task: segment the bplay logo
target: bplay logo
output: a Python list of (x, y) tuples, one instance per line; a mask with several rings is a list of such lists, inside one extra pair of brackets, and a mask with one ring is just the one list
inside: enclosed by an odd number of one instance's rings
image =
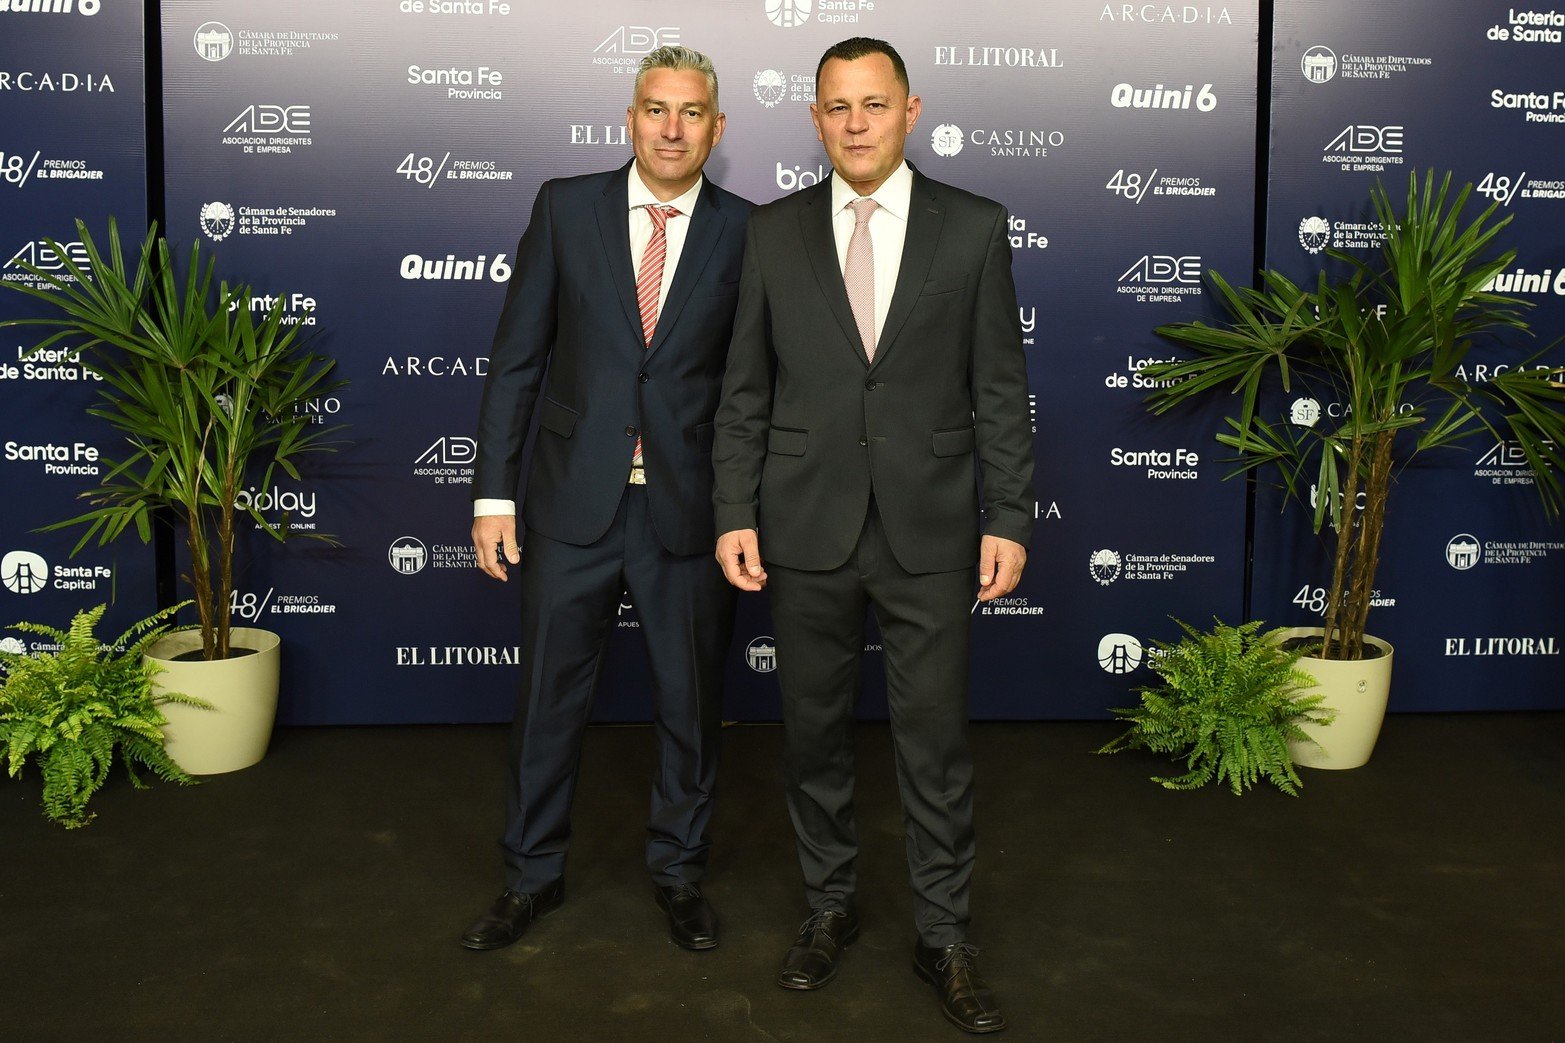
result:
[(786, 192), (793, 192), (817, 184), (825, 178), (828, 173), (824, 164), (819, 164), (813, 169), (801, 168), (798, 164), (786, 169), (779, 161), (775, 166), (775, 174), (776, 184), (779, 189)]
[(760, 673), (771, 673), (777, 669), (777, 651), (774, 638), (768, 634), (754, 638), (747, 646), (745, 652), (746, 662), (753, 671)]
[(1100, 666), (1105, 672), (1116, 675), (1129, 674), (1140, 666), (1145, 656), (1144, 646), (1138, 639), (1131, 635), (1120, 633), (1109, 633), (1100, 640), (1097, 651), (1097, 658)]
[(13, 550), (0, 558), (0, 582), (10, 592), (24, 595), (36, 593), (47, 586), (50, 573), (49, 565), (43, 557), (31, 551)]
[(411, 536), (403, 536), (393, 542), (388, 552), (388, 560), (392, 568), (399, 573), (406, 575), (413, 575), (423, 570), (429, 561), (428, 551), (423, 541)]

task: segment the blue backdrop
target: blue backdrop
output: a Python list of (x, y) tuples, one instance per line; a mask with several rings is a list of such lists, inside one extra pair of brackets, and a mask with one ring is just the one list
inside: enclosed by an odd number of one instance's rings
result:
[[(52, 239), (64, 245), (72, 262), (85, 263), (74, 222), (83, 218), (98, 241), (105, 240), (107, 216), (116, 215), (132, 242), (140, 242), (147, 216), (143, 9), (139, 3), (81, 0), (75, 3), (15, 6), (0, 15), (0, 279), (10, 282), (34, 281), (19, 265), (23, 260), (63, 275), (64, 265), (43, 240)], [(112, 606), (99, 634), (110, 638), (155, 608), (152, 549), (133, 541), (69, 556), (79, 532), (38, 533), (35, 529), (85, 510), (77, 498), (105, 472), (104, 458), (116, 456), (114, 432), (83, 415), (96, 387), (65, 350), (48, 357), (22, 358), (40, 340), (28, 330), (7, 329), (0, 342), (0, 627), (24, 620), (64, 627), (75, 610), (108, 601)], [(45, 315), (49, 310), (20, 293), (0, 294), (0, 319)], [(0, 634), (2, 640), (36, 649), (44, 639), (22, 634)]]
[[(1251, 272), (1262, 212), (1267, 263), (1305, 274), (1321, 263), (1299, 243), (1300, 221), (1318, 217), (1346, 236), (1362, 218), (1372, 177), (1427, 165), (1451, 166), (1523, 215), (1516, 239), (1527, 272), (1558, 271), (1557, 196), (1522, 186), (1565, 178), (1564, 126), (1553, 120), (1560, 48), (1524, 29), (1443, 0), (1437, 17), (1410, 19), (1341, 0), (1276, 0), (1271, 50), (1270, 145), (1257, 143), (1260, 4), (944, 3), (931, 0), (700, 0), (660, 5), (619, 0), (567, 12), (514, 2), (168, 0), (161, 4), (164, 189), (170, 238), (212, 247), (227, 275), (255, 283), (257, 311), (280, 296), (352, 383), (309, 409), (323, 423), (348, 423), (352, 445), (295, 481), (249, 490), (258, 506), (342, 539), (342, 547), (252, 539), (243, 549), (237, 614), (285, 637), (284, 720), (295, 724), (505, 719), (516, 669), (514, 590), (480, 576), (468, 545), (472, 437), (489, 341), (518, 237), (538, 184), (550, 177), (618, 166), (630, 155), (623, 121), (638, 58), (663, 43), (686, 43), (715, 59), (729, 127), (706, 172), (726, 187), (761, 203), (818, 181), (828, 170), (807, 113), (818, 54), (847, 35), (883, 36), (901, 49), (925, 108), (908, 156), (926, 174), (999, 199), (1008, 206), (1039, 459), (1036, 542), (1022, 586), (1000, 605), (975, 607), (974, 717), (1100, 717), (1148, 679), (1146, 644), (1176, 634), (1170, 618), (1239, 620), (1246, 599), (1246, 491), (1222, 478), (1216, 408), (1154, 419), (1145, 412), (1143, 366), (1173, 354), (1152, 327), (1214, 314), (1201, 271)], [(1556, 634), (1561, 618), (1561, 530), (1543, 525), (1513, 454), (1502, 445), (1403, 476), (1373, 630), (1399, 645), (1393, 710), (1565, 704), (1545, 675), (1547, 657), (1471, 654), (1520, 646), (1486, 639)], [(96, 155), (122, 132), (140, 149), (140, 91), (117, 77), (113, 94), (0, 92), (5, 158)], [(1276, 623), (1309, 621), (1323, 574), (1307, 532), (1262, 497), (1255, 519), (1254, 613)], [(98, 14), (7, 16), (4, 49), (22, 27), (30, 41), (0, 71), (47, 66), (31, 36), (60, 42), (59, 71), (139, 60), (140, 26), (86, 38), (131, 5), (105, 0)], [(728, 716), (775, 719), (774, 644), (763, 598), (743, 597), (729, 671)], [(65, 555), (26, 531), (62, 514), (77, 486), (29, 461), (6, 461), (3, 546)], [(623, 604), (597, 709), (600, 719), (644, 719), (646, 680), (635, 605)], [(18, 443), (53, 444), (83, 429), (77, 400), (38, 397), (66, 386), (28, 382), (25, 419), (4, 403)], [(0, 214), (8, 244), (65, 233), (71, 213), (140, 215), (140, 196), (70, 200), (53, 216)], [(863, 713), (885, 713), (876, 655), (869, 655)], [(1483, 546), (1473, 569), (1446, 564), (1464, 534)], [(150, 598), (146, 568), (132, 585), (119, 559), (120, 593)], [(0, 192), (33, 200), (57, 189), (5, 181)], [(1543, 94), (1547, 109), (1490, 103), (1501, 96)], [(1559, 327), (1553, 282), (1534, 321)], [(1269, 153), (1265, 203), (1256, 200), (1258, 147)], [(85, 599), (61, 589), (56, 616)], [(1515, 357), (1515, 346), (1494, 345), (1492, 365)]]

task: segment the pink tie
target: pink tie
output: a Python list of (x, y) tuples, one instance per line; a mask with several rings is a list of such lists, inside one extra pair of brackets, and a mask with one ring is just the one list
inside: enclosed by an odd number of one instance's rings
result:
[(849, 242), (844, 269), (844, 279), (848, 298), (868, 360), (873, 361), (876, 344), (876, 311), (875, 304), (873, 247), (868, 225), (871, 214), (880, 206), (874, 199), (862, 198), (847, 204), (853, 211), (856, 223)]
[[(637, 280), (637, 294), (645, 345), (649, 346), (656, 328), (659, 314), (659, 302), (667, 246), (666, 225), (670, 217), (680, 214), (676, 208), (664, 205), (649, 205), (644, 208), (653, 223), (653, 232), (644, 252)], [(643, 445), (638, 433), (633, 456), (633, 464), (641, 467)]]

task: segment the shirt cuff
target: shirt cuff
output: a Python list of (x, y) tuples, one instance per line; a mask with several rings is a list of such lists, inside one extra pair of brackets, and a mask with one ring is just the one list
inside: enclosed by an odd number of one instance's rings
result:
[(490, 498), (480, 498), (473, 501), (473, 517), (500, 515), (515, 516), (515, 500)]

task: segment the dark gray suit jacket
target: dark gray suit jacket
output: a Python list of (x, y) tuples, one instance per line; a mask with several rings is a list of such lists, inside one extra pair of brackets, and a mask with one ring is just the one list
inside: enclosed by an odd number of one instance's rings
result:
[(622, 500), (638, 431), (643, 434), (648, 496), (656, 534), (669, 551), (686, 556), (711, 551), (715, 536), (710, 508), (713, 422), (738, 290), (738, 273), (750, 203), (705, 180), (650, 347), (644, 345), (629, 243), (627, 165), (618, 170), (546, 182), (540, 189), (520, 245), (493, 345), (480, 414), (474, 498), (516, 498), (526, 435), (537, 407), (538, 431), (521, 514), (528, 528), (563, 542), (588, 546), (606, 533)]
[(908, 224), (897, 284), (873, 364), (868, 363), (848, 301), (832, 235), (830, 180), (756, 209), (750, 218), (737, 314), (717, 422), (714, 498), (717, 532), (757, 527), (763, 561), (818, 572), (841, 566), (853, 550), (873, 494), (890, 544), (902, 568), (914, 573), (956, 571), (976, 563), (982, 500), (982, 531), (1029, 545), (1035, 504), (1027, 380), (1004, 208), (995, 202), (925, 178), (915, 170)]

